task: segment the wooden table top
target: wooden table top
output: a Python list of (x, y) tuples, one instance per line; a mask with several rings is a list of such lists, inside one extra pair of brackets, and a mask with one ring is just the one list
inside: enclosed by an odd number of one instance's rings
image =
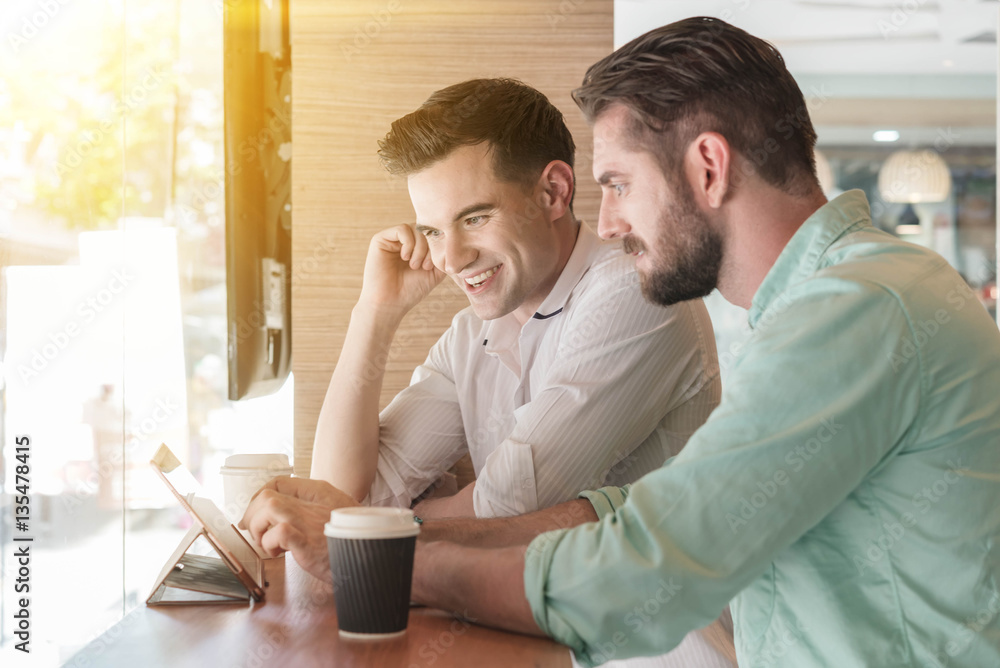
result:
[(517, 667), (571, 667), (569, 649), (550, 640), (489, 629), (429, 608), (410, 608), (408, 631), (401, 637), (383, 641), (342, 639), (338, 632), (332, 588), (303, 571), (290, 555), (265, 562), (265, 576), (269, 583), (264, 600), (254, 604), (236, 604), (139, 607), (64, 664), (72, 668), (132, 666), (175, 668), (188, 666), (258, 668), (270, 666), (305, 668), (314, 666), (436, 668), (476, 666)]

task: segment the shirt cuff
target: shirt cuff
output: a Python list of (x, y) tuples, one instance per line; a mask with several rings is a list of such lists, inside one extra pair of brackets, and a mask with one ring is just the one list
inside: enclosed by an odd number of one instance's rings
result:
[(538, 510), (537, 498), (531, 445), (507, 439), (498, 446), (488, 457), (477, 478), (473, 496), (474, 514), (479, 518), (506, 517), (522, 515)]
[(630, 485), (626, 485), (622, 487), (607, 486), (597, 490), (588, 490), (580, 493), (579, 498), (585, 498), (590, 501), (600, 521), (604, 516), (614, 513), (620, 506), (624, 505), (628, 495)]
[(544, 633), (558, 642), (571, 648), (579, 660), (585, 649), (585, 644), (579, 635), (561, 621), (558, 616), (554, 616), (550, 622), (546, 600), (546, 586), (548, 575), (556, 548), (569, 529), (561, 529), (541, 534), (531, 541), (525, 554), (524, 586), (527, 599), (535, 622)]
[(380, 452), (378, 458), (376, 475), (368, 494), (360, 504), (366, 506), (383, 506), (409, 508), (413, 497), (408, 489), (406, 484)]

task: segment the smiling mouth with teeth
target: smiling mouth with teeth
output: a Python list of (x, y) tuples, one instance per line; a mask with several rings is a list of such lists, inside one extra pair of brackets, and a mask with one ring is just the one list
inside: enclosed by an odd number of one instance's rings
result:
[(476, 276), (465, 279), (466, 283), (476, 289), (497, 272), (501, 265), (498, 265)]

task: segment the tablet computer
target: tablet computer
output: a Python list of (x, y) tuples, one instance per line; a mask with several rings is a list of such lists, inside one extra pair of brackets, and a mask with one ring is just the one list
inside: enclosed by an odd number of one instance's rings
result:
[[(222, 563), (215, 563), (215, 568), (201, 557), (193, 563), (187, 563), (180, 559), (187, 546), (179, 547), (180, 555), (175, 553), (157, 584), (204, 592), (217, 589), (220, 596), (232, 595), (234, 582), (230, 581), (228, 589), (224, 586), (228, 570), (248, 592), (249, 596), (258, 601), (264, 597), (263, 582), (263, 561), (252, 546), (212, 500), (200, 495), (200, 484), (166, 445), (161, 444), (150, 462), (156, 473), (191, 516), (195, 525), (191, 531), (204, 536), (218, 555)], [(170, 602), (161, 591), (157, 598), (157, 589), (149, 600), (157, 604)], [(189, 546), (192, 539), (185, 538)], [(186, 555), (187, 560), (191, 561), (191, 555)]]

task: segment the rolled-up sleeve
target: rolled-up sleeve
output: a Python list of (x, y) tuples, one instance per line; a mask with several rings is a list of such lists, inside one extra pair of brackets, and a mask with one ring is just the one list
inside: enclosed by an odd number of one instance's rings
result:
[(515, 426), (486, 461), (478, 476), (473, 500), (477, 517), (491, 517), (526, 513), (578, 497), (579, 491), (601, 486), (614, 466), (634, 478), (661, 465), (707, 418), (718, 402), (718, 374), (711, 331), (702, 301), (685, 302), (666, 309), (644, 302), (634, 273), (603, 289), (599, 299), (574, 311), (557, 356), (541, 380), (532, 389), (532, 400), (515, 411)]
[(585, 490), (580, 495), (581, 498), (585, 498), (590, 501), (599, 519), (609, 514), (614, 513), (616, 509), (625, 503), (630, 485), (622, 487), (606, 487), (596, 490)]
[[(765, 314), (756, 337), (736, 364), (718, 409), (676, 458), (623, 490), (611, 488), (585, 494), (602, 518), (597, 522), (537, 537), (528, 548), (524, 578), (526, 594), (539, 628), (573, 649), (582, 665), (596, 665), (605, 659), (601, 649), (612, 642), (618, 657), (659, 654), (676, 646), (688, 632), (712, 622), (735, 595), (762, 574), (777, 555), (825, 517), (912, 434), (921, 396), (919, 362), (895, 370), (888, 360), (901, 339), (913, 333), (899, 301), (884, 291), (829, 279), (824, 289), (784, 300), (778, 313)], [(850, 356), (829, 352), (846, 350), (839, 337), (851, 340)], [(886, 396), (900, 397), (888, 412)], [(753, 498), (752, 513), (745, 511), (748, 500)], [(899, 383), (913, 391), (897, 392)]]
[(415, 369), (409, 386), (399, 393), (380, 414), (380, 445), (375, 479), (365, 500), (367, 505), (409, 507), (412, 501), (423, 492), (457, 461), (467, 450), (463, 421), (449, 354), (455, 333), (451, 327), (432, 348), (426, 361)]

